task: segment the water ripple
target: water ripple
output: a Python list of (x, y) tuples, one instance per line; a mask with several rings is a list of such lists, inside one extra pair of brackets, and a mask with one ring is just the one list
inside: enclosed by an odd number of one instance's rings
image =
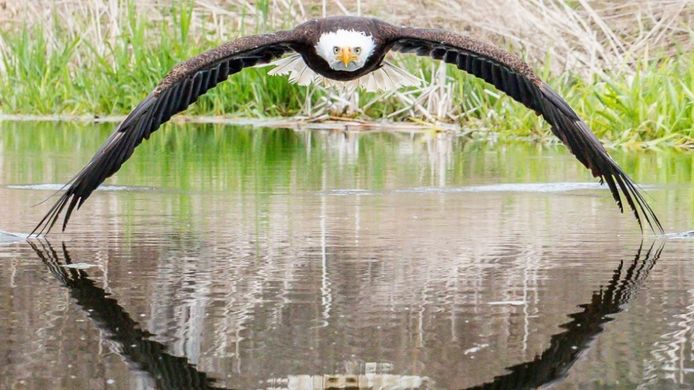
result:
[[(1, 187), (12, 189), (41, 191), (59, 191), (65, 189), (65, 184), (45, 183), (41, 184), (24, 184), (6, 185)], [(156, 189), (152, 187), (134, 186), (100, 185), (96, 191), (151, 191)]]

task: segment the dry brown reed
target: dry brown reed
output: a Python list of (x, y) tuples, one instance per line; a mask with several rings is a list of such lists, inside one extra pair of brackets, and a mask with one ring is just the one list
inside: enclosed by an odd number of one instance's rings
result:
[[(194, 8), (191, 30), (193, 34), (220, 41), (230, 40), (238, 35), (290, 27), (306, 19), (327, 15), (346, 14), (372, 15), (394, 23), (448, 29), (492, 41), (525, 54), (531, 63), (541, 64), (550, 57), (554, 72), (562, 72), (568, 69), (588, 76), (608, 68), (629, 71), (638, 59), (654, 55), (667, 55), (679, 50), (692, 48), (691, 27), (694, 23), (694, 0), (632, 0), (628, 1), (548, 0), (498, 0), (481, 2), (474, 0), (376, 0), (372, 1), (310, 0), (190, 0), (190, 5)], [(25, 25), (42, 24), (47, 37), (67, 33), (71, 36), (82, 38), (99, 51), (105, 52), (108, 44), (113, 45), (124, 26), (128, 2), (121, 0), (5, 0), (0, 3), (0, 28), (9, 29)], [(136, 1), (137, 12), (155, 20), (170, 22), (165, 16), (172, 2), (160, 0)]]

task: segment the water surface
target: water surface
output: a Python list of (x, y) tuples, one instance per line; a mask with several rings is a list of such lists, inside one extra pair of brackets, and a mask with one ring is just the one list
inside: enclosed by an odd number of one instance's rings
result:
[(613, 151), (616, 159), (643, 187), (670, 236), (665, 239), (643, 238), (633, 217), (619, 213), (610, 196), (562, 146), (476, 142), (444, 134), (308, 132), (209, 125), (171, 125), (138, 148), (132, 160), (76, 213), (66, 233), (28, 242), (23, 239), (50, 205), (33, 206), (50, 196), (86, 162), (111, 130), (109, 126), (2, 122), (0, 136), (0, 388), (208, 388), (265, 389), (364, 388), (402, 389), (519, 388), (552, 384), (556, 388), (689, 388), (694, 381), (694, 272), (692, 227), (694, 190), (692, 154)]

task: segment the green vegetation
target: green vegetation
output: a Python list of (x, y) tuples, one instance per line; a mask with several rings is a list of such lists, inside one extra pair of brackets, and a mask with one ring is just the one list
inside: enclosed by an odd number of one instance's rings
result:
[[(63, 26), (55, 17), (52, 25), (25, 25), (2, 33), (2, 66), (0, 70), (0, 112), (7, 114), (87, 114), (102, 115), (125, 114), (145, 96), (176, 63), (222, 43), (213, 35), (199, 33), (207, 30), (203, 19), (195, 18), (192, 3), (170, 7), (161, 19), (153, 19), (135, 9), (133, 1), (123, 11), (119, 35), (99, 43), (74, 34), (75, 26)], [(569, 73), (558, 75), (548, 67), (536, 68), (541, 76), (564, 96), (600, 137), (609, 143), (637, 147), (675, 146), (688, 148), (694, 144), (694, 54), (682, 49), (681, 54), (657, 60), (642, 60), (632, 67), (634, 72), (614, 71), (587, 77)], [(480, 132), (497, 132), (505, 135), (544, 139), (550, 133), (547, 125), (533, 113), (483, 82), (448, 68), (448, 78), (442, 82), (440, 91), (450, 88), (452, 96), (445, 96), (436, 90), (423, 88), (407, 94), (381, 95), (363, 92), (354, 114), (363, 118), (386, 118), (394, 120), (457, 121)], [(255, 117), (299, 116), (324, 117), (331, 112), (329, 104), (321, 104), (334, 98), (334, 92), (318, 87), (305, 88), (290, 84), (284, 77), (266, 77), (266, 68), (246, 69), (211, 91), (187, 111), (186, 115), (225, 115)], [(437, 78), (432, 61), (402, 56), (401, 61), (411, 71), (430, 81)], [(438, 108), (415, 109), (411, 100), (428, 93), (437, 99)], [(194, 20), (199, 24), (195, 35), (190, 28)], [(256, 31), (240, 31), (238, 36)], [(286, 26), (289, 22), (273, 23)]]
[[(546, 72), (540, 75), (566, 99), (599, 137), (615, 145), (650, 148), (660, 146), (694, 147), (694, 53), (687, 53), (682, 55), (655, 62), (641, 64), (635, 74), (627, 78), (619, 74), (610, 74), (587, 81), (573, 75), (554, 77)], [(549, 128), (536, 115), (505, 96), (501, 98), (496, 96), (497, 91), (478, 80), (456, 74), (458, 89), (456, 95), (462, 98), (463, 111), (474, 111), (468, 118), (478, 121), (482, 126), (521, 136), (542, 137), (549, 134)]]

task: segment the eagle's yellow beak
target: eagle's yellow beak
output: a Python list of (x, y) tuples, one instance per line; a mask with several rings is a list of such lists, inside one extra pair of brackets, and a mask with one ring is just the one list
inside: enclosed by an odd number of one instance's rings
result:
[(336, 59), (340, 60), (345, 66), (345, 67), (350, 63), (358, 58), (358, 56), (353, 53), (352, 48), (346, 47), (342, 47), (344, 48), (341, 48), (337, 56), (336, 55)]

